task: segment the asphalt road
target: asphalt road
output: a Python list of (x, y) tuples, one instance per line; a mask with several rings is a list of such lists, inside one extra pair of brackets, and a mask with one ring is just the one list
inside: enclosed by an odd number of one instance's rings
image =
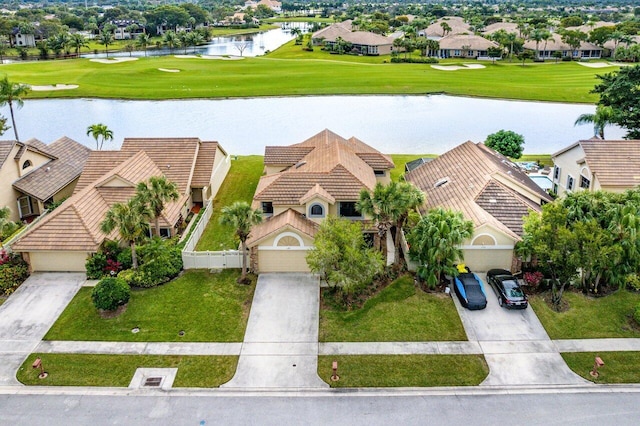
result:
[(0, 395), (0, 425), (196, 425), (323, 425), (327, 424), (352, 425), (494, 425), (498, 424), (523, 425), (637, 425), (640, 418), (640, 389), (632, 388), (627, 391), (584, 393), (580, 391), (519, 391), (515, 394), (502, 390), (477, 394), (470, 392), (419, 392), (353, 391), (334, 393), (268, 393), (243, 396), (236, 393), (225, 393), (206, 392), (192, 395), (168, 393), (115, 395), (106, 390), (100, 395), (83, 395), (64, 390), (62, 395), (40, 394), (4, 394)]

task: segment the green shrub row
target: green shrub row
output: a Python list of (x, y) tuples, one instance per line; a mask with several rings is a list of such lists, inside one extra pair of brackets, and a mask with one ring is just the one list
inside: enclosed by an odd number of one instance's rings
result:
[(439, 63), (438, 59), (429, 57), (408, 57), (406, 58), (397, 56), (390, 59), (391, 63), (418, 63), (435, 64)]

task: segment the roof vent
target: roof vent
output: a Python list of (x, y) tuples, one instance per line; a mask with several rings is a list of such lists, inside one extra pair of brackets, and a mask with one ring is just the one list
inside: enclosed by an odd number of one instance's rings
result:
[(296, 164), (295, 163), (295, 168), (297, 169), (306, 164), (308, 162), (304, 161), (301, 161)]
[(171, 167), (171, 166), (169, 163), (167, 166), (167, 169), (170, 169)]
[(497, 203), (497, 200), (494, 198), (492, 198), (488, 200), (490, 204), (491, 203)]
[(446, 177), (447, 178), (442, 178), (435, 182), (434, 187), (434, 188), (438, 188), (448, 183), (449, 179)]
[(51, 169), (48, 165), (45, 170), (45, 172), (49, 172)]

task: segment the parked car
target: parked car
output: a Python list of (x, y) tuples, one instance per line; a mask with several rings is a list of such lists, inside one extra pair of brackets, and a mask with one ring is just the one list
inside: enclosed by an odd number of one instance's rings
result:
[(456, 294), (462, 305), (470, 310), (480, 310), (485, 308), (487, 303), (486, 294), (482, 280), (474, 273), (470, 272), (468, 268), (463, 268), (464, 272), (460, 272), (454, 279), (454, 289)]
[(519, 285), (517, 280), (509, 271), (502, 269), (492, 269), (487, 272), (487, 281), (494, 290), (501, 306), (511, 309), (526, 309), (528, 305), (527, 297)]

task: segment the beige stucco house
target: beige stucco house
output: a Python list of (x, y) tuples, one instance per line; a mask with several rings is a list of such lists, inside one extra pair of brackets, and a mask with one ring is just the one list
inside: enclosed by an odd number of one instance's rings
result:
[(516, 243), (521, 240), (523, 219), (530, 211), (540, 211), (542, 204), (551, 201), (551, 197), (539, 187), (520, 169), (507, 158), (480, 143), (476, 144), (468, 141), (405, 174), (405, 178), (423, 191), (426, 196), (426, 202), (423, 212), (439, 207), (462, 212), (465, 218), (474, 223), (474, 234), (462, 246), (464, 261), (472, 270), (482, 272), (494, 268), (511, 269), (515, 262), (513, 249)]
[(355, 208), (360, 192), (364, 188), (372, 190), (378, 181), (385, 184), (390, 182), (390, 170), (395, 166), (390, 158), (354, 137), (346, 139), (328, 130), (324, 130), (303, 142), (288, 146), (268, 146), (265, 150), (265, 174), (261, 177), (254, 196), (252, 207), (261, 209), (266, 217), (265, 221), (252, 229), (247, 245), (251, 251), (251, 267), (256, 272), (309, 271), (305, 258), (306, 253), (313, 245), (313, 240), (319, 225), (329, 214), (363, 222), (367, 220)]
[(71, 195), (77, 181), (91, 150), (83, 145), (67, 137), (63, 137), (48, 145), (34, 139), (25, 142), (7, 141), (0, 141), (0, 203), (0, 207), (8, 206), (11, 212), (10, 220), (15, 221), (21, 220), (29, 221), (43, 213), (50, 203), (58, 202)]
[(554, 169), (551, 178), (553, 182), (553, 191), (559, 195), (569, 192), (587, 190), (604, 190), (614, 192), (622, 192), (640, 185), (640, 140), (603, 140), (594, 138), (587, 140), (581, 140), (553, 154)]
[(603, 48), (586, 41), (581, 42), (579, 47), (575, 49), (570, 46), (562, 40), (562, 36), (554, 33), (549, 40), (537, 42), (533, 40), (527, 40), (522, 47), (533, 51), (536, 58), (541, 59), (554, 59), (555, 52), (560, 52), (561, 57), (570, 57), (576, 59), (598, 59), (602, 57)]
[(470, 58), (487, 57), (489, 48), (499, 48), (498, 44), (483, 37), (471, 34), (453, 34), (445, 37), (439, 40), (439, 50), (435, 52), (430, 52), (429, 56), (436, 56), (440, 58)]
[(117, 230), (108, 235), (100, 231), (100, 225), (109, 207), (118, 202), (125, 202), (134, 195), (136, 185), (154, 176), (165, 176), (177, 185), (180, 195), (177, 201), (167, 203), (159, 219), (160, 235), (165, 236), (175, 235), (183, 224), (190, 210), (195, 206), (200, 206), (216, 194), (230, 167), (230, 158), (217, 142), (204, 142), (197, 138), (172, 138), (142, 139), (126, 138), (119, 151), (95, 151), (91, 152), (72, 196), (63, 204), (36, 224), (12, 245), (12, 251), (22, 253), (33, 271), (84, 271), (87, 256), (96, 252), (105, 239), (118, 240)]

